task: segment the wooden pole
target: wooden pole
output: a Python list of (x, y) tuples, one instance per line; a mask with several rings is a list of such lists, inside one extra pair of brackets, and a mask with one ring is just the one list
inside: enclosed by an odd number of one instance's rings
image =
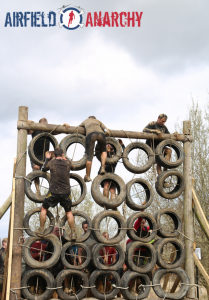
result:
[[(21, 179), (16, 179), (15, 184), (15, 200), (14, 223), (14, 228), (23, 228), (24, 208), (25, 191), (24, 187), (25, 183), (23, 178), (19, 178)], [(16, 175), (21, 176), (26, 176), (26, 155), (25, 151), (27, 150), (27, 129), (18, 129), (17, 148), (17, 158)], [(11, 277), (11, 289), (21, 287), (21, 278), (22, 256), (22, 247), (18, 246), (13, 246), (12, 264)], [(28, 108), (24, 106), (19, 106), (19, 113), (18, 120), (23, 122), (27, 122), (28, 118)], [(13, 244), (17, 245), (19, 241), (19, 237), (23, 236), (23, 230), (14, 230)], [(10, 300), (16, 300), (16, 297), (14, 293), (10, 293)], [(16, 289), (18, 300), (20, 297), (20, 291), (22, 290)]]
[[(187, 140), (184, 144), (185, 158), (183, 168), (183, 173), (185, 182), (184, 201), (184, 235), (190, 239), (185, 238), (185, 249), (186, 255), (185, 266), (185, 270), (188, 275), (190, 279), (190, 284), (195, 284), (194, 271), (194, 265), (193, 246), (193, 242), (190, 240), (194, 240), (193, 216), (192, 205), (192, 194), (191, 159), (191, 142)], [(191, 134), (191, 121), (183, 121), (183, 132), (186, 136)], [(191, 287), (188, 292), (187, 296), (190, 298), (195, 298), (195, 287)]]
[(1, 219), (9, 208), (11, 204), (12, 200), (12, 192), (10, 195), (4, 203), (0, 208), (0, 219)]
[(200, 271), (202, 275), (209, 286), (209, 276), (203, 266), (198, 258), (195, 253), (193, 253), (194, 257), (194, 260), (196, 265)]
[[(53, 132), (59, 133), (63, 133), (67, 134), (76, 133), (78, 132), (80, 134), (85, 135), (85, 129), (82, 127), (78, 127), (74, 126), (66, 127), (66, 126), (40, 123), (30, 123), (30, 124), (25, 121), (18, 121), (17, 124), (17, 128), (19, 129), (32, 130), (36, 130), (46, 132), (50, 132), (54, 129), (56, 128), (57, 129)], [(172, 134), (161, 134), (160, 137), (156, 134), (144, 132), (130, 131), (118, 130), (114, 130), (110, 129), (110, 136), (112, 136), (118, 138), (128, 138), (143, 139), (147, 139), (164, 140), (172, 138), (174, 140), (182, 141), (182, 143), (185, 139), (185, 136), (182, 134), (178, 134), (177, 136)], [(189, 138), (192, 139), (192, 137)]]

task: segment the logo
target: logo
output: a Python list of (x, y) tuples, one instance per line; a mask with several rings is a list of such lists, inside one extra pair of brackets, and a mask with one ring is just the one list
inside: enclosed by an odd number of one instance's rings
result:
[(84, 24), (82, 23), (83, 19), (82, 14), (83, 16), (84, 12), (83, 10), (76, 7), (69, 7), (63, 10), (62, 9), (59, 11), (60, 17), (60, 21), (59, 26), (69, 30), (74, 30), (80, 27), (83, 28)]

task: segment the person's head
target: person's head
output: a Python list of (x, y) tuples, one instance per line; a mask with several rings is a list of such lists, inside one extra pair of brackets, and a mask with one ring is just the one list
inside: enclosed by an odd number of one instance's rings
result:
[(94, 116), (89, 116), (88, 118), (96, 119), (96, 117)]
[(106, 144), (107, 153), (108, 152), (112, 152), (114, 150), (111, 144)]
[(157, 124), (161, 126), (163, 126), (167, 120), (167, 118), (168, 118), (166, 114), (160, 114), (158, 117)]
[(60, 236), (60, 232), (59, 227), (55, 226), (52, 232), (52, 234), (53, 234), (59, 238)]
[(144, 228), (146, 223), (146, 219), (144, 218), (142, 218), (141, 223), (141, 227)]
[(55, 148), (54, 152), (55, 158), (57, 158), (64, 157), (64, 153), (62, 149), (60, 148)]
[(86, 233), (88, 229), (88, 224), (86, 220), (82, 222), (82, 227), (84, 231), (84, 233)]
[(107, 239), (109, 239), (109, 235), (108, 232), (103, 232), (102, 235)]
[(4, 238), (2, 241), (2, 246), (6, 251), (7, 248), (8, 238)]
[(48, 124), (48, 122), (46, 118), (42, 118), (39, 120), (39, 124), (40, 123)]

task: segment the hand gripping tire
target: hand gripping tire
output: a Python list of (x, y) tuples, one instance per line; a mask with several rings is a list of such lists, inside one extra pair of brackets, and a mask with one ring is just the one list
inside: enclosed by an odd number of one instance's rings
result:
[[(155, 250), (154, 246), (148, 243), (137, 242), (133, 242), (131, 246), (128, 250), (127, 254), (127, 258), (126, 263), (129, 268), (133, 271), (137, 272), (141, 274), (147, 273), (151, 271), (154, 267), (156, 263), (157, 259), (156, 251)], [(149, 257), (149, 261), (143, 266), (140, 266), (142, 267), (136, 265), (133, 260), (133, 256), (134, 250), (137, 248), (145, 248), (147, 252)], [(140, 254), (143, 255), (144, 250), (143, 252), (142, 250)]]
[[(172, 199), (176, 198), (181, 195), (185, 188), (185, 181), (182, 174), (178, 171), (177, 170), (174, 170), (170, 171), (165, 171), (160, 174), (157, 178), (157, 182), (155, 183), (155, 187), (158, 194), (162, 197), (166, 199)], [(177, 178), (177, 183), (173, 190), (166, 192), (164, 187), (163, 186), (166, 179), (166, 178), (170, 176), (176, 176)]]
[(144, 274), (140, 274), (136, 272), (128, 271), (126, 272), (125, 272), (121, 280), (121, 287), (122, 287), (126, 288), (130, 286), (130, 282), (135, 279), (138, 278), (141, 280), (141, 284), (144, 286), (140, 289), (140, 292), (137, 291), (138, 295), (133, 294), (128, 290), (130, 289), (121, 289), (121, 292), (124, 298), (130, 300), (138, 300), (143, 299), (148, 297), (150, 290), (150, 280), (148, 275)]
[[(79, 204), (84, 200), (87, 193), (87, 189), (86, 184), (82, 177), (75, 173), (69, 173), (70, 177), (70, 179), (73, 179), (77, 181), (81, 189), (81, 194), (79, 198), (76, 201), (72, 201), (72, 207), (77, 206)], [(71, 190), (71, 195), (72, 193), (72, 188)]]
[(58, 261), (60, 257), (61, 251), (61, 247), (62, 247), (61, 243), (57, 237), (53, 234), (51, 234), (47, 236), (44, 236), (44, 240), (46, 240), (52, 243), (54, 248), (53, 254), (52, 255), (48, 260), (44, 261), (38, 261), (33, 258), (30, 252), (31, 247), (34, 242), (42, 239), (39, 237), (30, 237), (25, 240), (22, 251), (23, 258), (28, 265), (32, 268), (39, 269), (48, 269), (55, 265)]
[(22, 293), (25, 299), (34, 300), (44, 300), (51, 299), (51, 297), (54, 291), (54, 289), (51, 289), (55, 287), (55, 280), (53, 275), (48, 270), (40, 269), (31, 269), (33, 270), (26, 271), (23, 276), (21, 286), (23, 287), (27, 287), (28, 285), (29, 280), (34, 276), (38, 276), (43, 278), (46, 282), (47, 288), (42, 295), (35, 295), (35, 293), (32, 293), (30, 289), (30, 287), (22, 289)]
[(36, 203), (42, 203), (47, 195), (49, 194), (49, 191), (47, 191), (47, 193), (43, 195), (39, 195), (33, 192), (31, 188), (31, 182), (29, 182), (32, 181), (36, 178), (40, 178), (41, 177), (45, 179), (49, 182), (50, 182), (50, 174), (46, 172), (43, 172), (39, 170), (38, 171), (34, 171), (28, 174), (26, 178), (28, 179), (28, 180), (25, 180), (25, 192), (28, 198), (32, 201)]
[[(173, 300), (183, 299), (186, 295), (190, 287), (188, 284), (190, 283), (189, 278), (186, 272), (181, 268), (177, 268), (175, 269), (158, 269), (154, 274), (152, 283), (155, 285), (153, 288), (156, 294), (159, 298), (163, 298), (165, 297), (168, 299), (175, 299)], [(179, 276), (180, 278), (181, 286), (179, 290), (177, 292), (173, 293), (165, 292), (161, 286), (160, 283), (161, 278), (168, 273), (173, 273)]]
[(127, 228), (134, 228), (133, 227), (135, 222), (139, 217), (144, 218), (148, 221), (150, 229), (150, 232), (148, 236), (146, 237), (140, 237), (136, 234), (135, 230), (131, 230), (129, 229), (127, 232), (128, 237), (133, 240), (136, 241), (140, 241), (146, 243), (147, 243), (153, 240), (155, 237), (157, 233), (157, 224), (153, 216), (149, 213), (142, 212), (138, 212), (133, 214), (128, 218), (127, 223)]
[[(172, 238), (179, 236), (179, 230), (181, 233), (182, 227), (182, 221), (180, 217), (176, 212), (174, 209), (166, 209), (168, 208), (161, 210), (155, 214), (155, 218), (157, 223), (157, 228), (161, 228), (157, 231), (158, 236), (162, 238)], [(175, 229), (175, 230), (171, 232), (165, 231), (162, 227), (161, 229), (162, 224), (161, 223), (161, 219), (162, 215), (167, 215), (171, 217), (174, 223)]]
[[(185, 154), (184, 150), (180, 144), (180, 143), (170, 139), (166, 140), (165, 140), (158, 144), (158, 145), (156, 148), (156, 160), (162, 167), (172, 169), (172, 168), (176, 168), (181, 165), (184, 160), (185, 156)], [(174, 162), (166, 160), (166, 159), (163, 154), (163, 148), (167, 146), (168, 146), (174, 149), (176, 153), (177, 157), (177, 160)]]
[[(154, 199), (154, 191), (152, 187), (148, 181), (140, 178), (135, 178), (127, 183), (126, 186), (126, 202), (127, 206), (133, 210), (138, 211), (143, 210), (148, 207), (150, 206)], [(133, 184), (134, 184), (137, 183), (141, 185), (144, 189), (146, 194), (146, 204), (142, 205), (139, 205), (134, 202), (131, 195), (131, 188)]]
[[(107, 157), (106, 162), (106, 164), (116, 164), (121, 157), (122, 155), (122, 149), (120, 143), (115, 138), (111, 137), (106, 137), (106, 143), (111, 144), (109, 145), (113, 146), (115, 153), (116, 154), (111, 157)], [(98, 142), (95, 148), (95, 154), (98, 160), (101, 162), (101, 153), (100, 148)]]
[[(98, 230), (93, 230), (93, 234), (96, 240), (101, 243), (112, 245), (117, 244), (125, 238), (126, 234), (126, 230), (127, 226), (124, 218), (117, 212), (106, 210), (97, 214), (94, 218), (92, 222), (92, 227)], [(106, 239), (101, 233), (98, 229), (100, 228), (100, 224), (105, 217), (111, 217), (117, 222), (118, 226), (118, 230), (117, 234), (113, 237), (109, 239)]]
[[(125, 148), (123, 152), (123, 163), (126, 169), (131, 172), (135, 174), (141, 174), (149, 170), (153, 164), (154, 162), (154, 154), (152, 150), (149, 146), (144, 143), (140, 142), (134, 142), (125, 147)], [(134, 149), (139, 149), (144, 151), (148, 156), (148, 161), (144, 166), (140, 166), (138, 167), (131, 164), (128, 158), (129, 153)]]
[[(29, 221), (33, 214), (34, 215), (36, 213), (40, 213), (41, 211), (41, 210), (40, 206), (29, 211), (25, 216), (23, 222), (23, 227), (25, 228), (29, 228)], [(51, 212), (48, 209), (47, 211), (47, 215), (49, 219), (50, 223), (50, 226), (46, 229), (44, 231), (44, 236), (47, 235), (48, 235), (53, 231), (55, 224), (55, 219)], [(25, 230), (28, 235), (33, 237), (37, 237), (37, 235), (30, 229), (25, 229)]]
[[(83, 243), (71, 242), (67, 242), (63, 247), (61, 253), (61, 259), (63, 264), (66, 268), (71, 269), (81, 270), (87, 267), (88, 266), (91, 259), (91, 251), (89, 247)], [(83, 248), (86, 252), (86, 259), (82, 265), (74, 265), (69, 263), (66, 258), (66, 252), (69, 247), (73, 247), (74, 246), (78, 246), (79, 248)]]
[[(74, 217), (77, 216), (83, 217), (87, 222), (88, 224), (88, 228), (92, 228), (91, 227), (91, 220), (89, 216), (85, 213), (81, 211), (72, 211), (72, 213)], [(89, 229), (88, 229), (86, 233), (80, 237), (76, 239), (77, 244), (78, 243), (81, 243), (88, 239), (91, 234), (91, 230)], [(71, 242), (71, 239), (68, 234), (67, 234), (65, 229), (63, 229), (63, 236), (67, 241)], [(67, 220), (67, 216), (65, 215), (62, 219), (60, 225), (60, 227), (64, 227)]]
[[(97, 244), (93, 247), (92, 252), (92, 257), (93, 263), (95, 267), (96, 268), (100, 270), (111, 270), (116, 271), (120, 268), (121, 268), (124, 262), (125, 258), (125, 254), (123, 249), (121, 245), (119, 244), (114, 245), (114, 246), (106, 244)], [(99, 259), (101, 257), (100, 252), (100, 250), (104, 247), (114, 247), (118, 253), (119, 259), (118, 257), (118, 261), (114, 262), (116, 263), (112, 265), (106, 265), (101, 263)]]
[(79, 290), (78, 290), (75, 295), (74, 293), (69, 295), (64, 292), (63, 288), (61, 288), (57, 289), (58, 296), (62, 299), (65, 300), (76, 300), (84, 298), (88, 290), (86, 287), (89, 287), (89, 281), (87, 276), (84, 272), (77, 270), (71, 270), (73, 269), (67, 270), (65, 269), (58, 273), (56, 277), (56, 283), (57, 287), (59, 287), (64, 286), (64, 282), (65, 278), (69, 275), (73, 276), (77, 276), (81, 278), (83, 287), (80, 286)]
[[(112, 275), (115, 280), (116, 283), (114, 284), (118, 287), (120, 287), (120, 277), (118, 273), (114, 271), (106, 271), (108, 270), (103, 271), (99, 270), (96, 270), (91, 274), (89, 282), (90, 287), (95, 285), (96, 282), (98, 277), (102, 275), (105, 276), (105, 275), (107, 276)], [(96, 287), (92, 287), (91, 290), (91, 291), (95, 298), (102, 300), (107, 300), (114, 299), (114, 298), (118, 293), (121, 290), (118, 288), (113, 287), (113, 288), (110, 292), (106, 292), (105, 294), (98, 291)], [(109, 280), (107, 279), (106, 279), (107, 281)]]
[[(160, 240), (156, 246), (157, 258), (157, 264), (162, 268), (168, 269), (172, 269), (176, 268), (181, 267), (185, 260), (185, 251), (183, 243), (179, 240), (175, 238), (168, 238)], [(162, 257), (163, 247), (168, 243), (170, 243), (175, 246), (176, 250), (177, 250), (175, 260), (171, 263), (166, 262)]]
[(39, 166), (42, 166), (44, 164), (45, 158), (45, 154), (46, 150), (43, 154), (43, 160), (40, 160), (35, 156), (34, 149), (35, 144), (39, 138), (43, 138), (44, 137), (49, 141), (51, 142), (54, 148), (54, 149), (59, 147), (59, 144), (55, 137), (53, 135), (46, 132), (36, 135), (33, 139), (32, 139), (28, 147), (28, 153), (30, 158), (33, 163)]
[[(99, 175), (93, 180), (91, 188), (91, 192), (92, 196), (96, 203), (102, 207), (108, 208), (109, 209), (113, 209), (118, 207), (125, 200), (126, 194), (126, 188), (125, 183), (122, 178), (117, 175), (113, 173), (107, 173), (104, 175)], [(118, 196), (116, 196), (116, 198), (110, 200), (103, 195), (100, 190), (100, 186), (102, 181), (105, 181), (103, 180), (113, 182), (116, 187), (118, 191)]]
[[(77, 143), (81, 144), (85, 149), (85, 141), (86, 137), (80, 134), (70, 134), (72, 135), (67, 135), (60, 143), (60, 147), (64, 152), (65, 156), (70, 159), (67, 155), (67, 150), (72, 144)], [(84, 169), (86, 166), (86, 161), (87, 159), (86, 152), (83, 157), (80, 160), (76, 161), (72, 161), (72, 163), (75, 169), (74, 170), (78, 171)]]

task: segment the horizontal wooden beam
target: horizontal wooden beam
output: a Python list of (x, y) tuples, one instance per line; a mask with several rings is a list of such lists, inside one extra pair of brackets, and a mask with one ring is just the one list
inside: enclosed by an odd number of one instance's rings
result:
[[(84, 135), (85, 135), (85, 130), (83, 127), (79, 127), (73, 126), (68, 127), (60, 125), (47, 124), (39, 123), (32, 123), (30, 124), (24, 121), (18, 121), (17, 124), (17, 129), (34, 130), (32, 131), (36, 130), (46, 132), (50, 132), (53, 130), (57, 133), (61, 133), (70, 134), (79, 132), (77, 133)], [(164, 140), (172, 138), (173, 140), (177, 140), (183, 142), (185, 141), (185, 135), (181, 134), (175, 136), (172, 134), (161, 134), (160, 139), (157, 134), (150, 133), (144, 132), (131, 131), (119, 130), (114, 130), (110, 129), (111, 134), (109, 135), (118, 138), (126, 138), (143, 139), (147, 139)], [(192, 141), (192, 136), (188, 136), (190, 141)]]

